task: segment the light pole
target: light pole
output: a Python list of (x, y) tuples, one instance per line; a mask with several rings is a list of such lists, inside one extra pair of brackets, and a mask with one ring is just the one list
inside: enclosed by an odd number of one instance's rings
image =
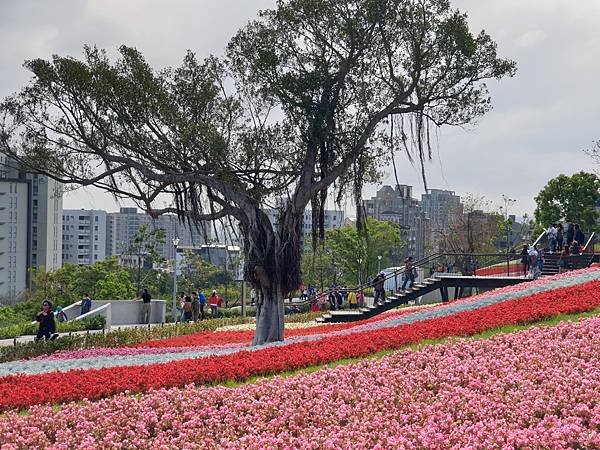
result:
[(377, 256), (378, 264), (378, 273), (382, 272), (381, 271), (381, 264), (382, 256), (380, 255)]
[(174, 324), (177, 320), (177, 309), (176, 305), (177, 287), (177, 249), (180, 242), (180, 238), (174, 238), (172, 242), (174, 249), (174, 254), (173, 277), (173, 284), (172, 315)]
[(509, 254), (510, 250), (509, 237), (509, 233), (510, 229), (509, 225), (509, 206), (512, 206), (516, 201), (503, 194), (502, 198), (504, 202), (506, 234), (506, 243), (507, 265), (507, 276), (510, 276), (510, 267)]
[(362, 259), (360, 258), (357, 259), (358, 267), (358, 281), (359, 287), (361, 286), (362, 282), (361, 271), (363, 270), (361, 269)]

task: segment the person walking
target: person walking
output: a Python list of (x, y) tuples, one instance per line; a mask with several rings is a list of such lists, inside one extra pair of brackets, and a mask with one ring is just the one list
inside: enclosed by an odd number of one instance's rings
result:
[(145, 324), (149, 324), (151, 319), (151, 300), (152, 298), (148, 291), (148, 289), (144, 289), (141, 298), (142, 302), (141, 323)]
[(385, 272), (380, 272), (374, 282), (375, 292), (375, 303), (383, 304), (385, 301), (385, 291), (384, 287), (385, 281)]
[(83, 315), (87, 313), (91, 310), (92, 302), (92, 301), (88, 293), (87, 292), (81, 302), (81, 306), (80, 315)]
[(199, 292), (198, 296), (199, 304), (200, 316), (201, 320), (205, 320), (206, 319), (205, 310), (206, 298), (204, 294), (202, 289), (200, 289)]
[(192, 316), (192, 319), (194, 323), (198, 321), (199, 313), (199, 300), (198, 295), (194, 290), (191, 295)]
[(211, 316), (215, 319), (218, 315), (218, 308), (220, 301), (220, 300), (217, 294), (216, 290), (213, 290), (211, 295), (209, 299), (209, 303), (211, 311)]
[(404, 260), (405, 265), (404, 268), (404, 280), (401, 290), (405, 292), (407, 283), (410, 281), (409, 289), (413, 287), (415, 279), (413, 270), (414, 268), (413, 262), (413, 258), (414, 257), (410, 256)]
[(575, 224), (574, 227), (574, 233), (573, 240), (578, 242), (578, 243), (581, 247), (585, 246), (586, 243), (584, 234), (581, 229), (579, 224)]
[(34, 340), (37, 342), (42, 340), (47, 341), (52, 341), (57, 338), (55, 318), (53, 308), (53, 304), (48, 300), (44, 300), (42, 303), (42, 310), (36, 315), (35, 320), (39, 322), (38, 331)]

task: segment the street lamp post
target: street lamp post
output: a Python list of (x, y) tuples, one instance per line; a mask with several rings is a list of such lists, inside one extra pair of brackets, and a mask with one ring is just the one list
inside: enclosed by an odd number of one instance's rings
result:
[(358, 267), (358, 283), (360, 287), (362, 284), (362, 279), (361, 275), (362, 269), (361, 270), (362, 259), (360, 258), (357, 259)]
[(175, 238), (172, 242), (174, 249), (174, 254), (173, 277), (173, 284), (172, 315), (174, 324), (177, 320), (177, 309), (176, 305), (177, 287), (177, 249), (180, 242), (180, 238)]
[(381, 264), (382, 256), (380, 255), (377, 256), (378, 264), (378, 273), (382, 272), (381, 271)]
[(502, 197), (505, 205), (504, 208), (505, 215), (506, 237), (506, 243), (507, 265), (507, 276), (510, 276), (510, 259), (509, 254), (510, 250), (509, 237), (509, 206), (512, 206), (516, 201), (503, 194)]

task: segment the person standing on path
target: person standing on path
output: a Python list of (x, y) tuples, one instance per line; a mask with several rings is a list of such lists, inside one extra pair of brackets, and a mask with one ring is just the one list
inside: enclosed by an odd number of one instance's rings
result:
[(83, 315), (87, 313), (91, 310), (92, 302), (92, 301), (88, 293), (87, 292), (81, 302), (81, 306), (80, 315)]
[(350, 291), (348, 294), (348, 298), (349, 308), (352, 309), (356, 309), (357, 307), (357, 297), (355, 291)]
[(56, 326), (52, 303), (48, 300), (44, 300), (42, 303), (42, 308), (41, 312), (37, 314), (35, 319), (39, 324), (38, 331), (34, 340), (37, 342), (41, 340), (50, 341), (55, 339), (59, 336), (56, 332)]
[(194, 290), (191, 294), (192, 315), (192, 319), (195, 324), (198, 320), (199, 314), (199, 300), (198, 295)]
[(523, 276), (526, 276), (528, 272), (528, 266), (529, 268), (528, 259), (528, 245), (526, 244), (522, 246), (524, 247), (523, 248), (519, 255), (521, 256), (521, 263), (523, 267)]
[(211, 295), (209, 299), (209, 303), (211, 311), (211, 316), (215, 319), (218, 315), (218, 308), (220, 300), (217, 294), (216, 290), (213, 290)]
[(562, 252), (563, 248), (564, 236), (564, 232), (563, 225), (559, 223), (556, 227), (557, 233), (556, 238), (556, 242), (557, 252)]
[(200, 314), (201, 320), (205, 320), (206, 318), (205, 314), (205, 310), (204, 310), (206, 302), (206, 298), (204, 294), (202, 289), (199, 289), (199, 293), (198, 295)]
[(146, 324), (150, 324), (151, 314), (151, 300), (152, 298), (147, 289), (144, 289), (141, 296), (142, 302), (141, 323)]

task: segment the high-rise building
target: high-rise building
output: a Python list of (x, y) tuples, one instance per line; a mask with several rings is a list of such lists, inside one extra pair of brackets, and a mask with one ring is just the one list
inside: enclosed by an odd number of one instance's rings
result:
[(385, 185), (377, 192), (375, 197), (363, 201), (363, 205), (367, 216), (378, 220), (394, 222), (400, 226), (400, 237), (406, 245), (404, 249), (403, 256), (410, 255), (418, 259), (424, 256), (426, 241), (424, 238), (425, 229), (429, 226), (428, 220), (422, 216), (419, 201), (412, 197), (413, 187), (408, 185), (397, 185), (396, 188)]
[(104, 260), (106, 256), (106, 233), (107, 229), (106, 224), (107, 215), (106, 211), (98, 210), (63, 210), (63, 234), (62, 255), (63, 263), (71, 263), (81, 265), (93, 264), (94, 262)]
[(165, 229), (165, 243), (157, 245), (156, 251), (163, 258), (169, 260), (174, 258), (173, 239), (178, 238), (180, 246), (187, 246), (191, 247), (203, 245), (212, 238), (211, 229), (207, 224), (201, 225), (198, 228), (188, 223), (182, 223), (176, 215), (163, 215), (154, 220), (150, 215), (138, 212), (137, 208), (121, 208), (119, 212), (108, 213), (106, 224), (106, 256), (119, 255), (128, 252), (133, 242), (134, 237), (142, 225), (148, 226), (149, 230), (160, 229)]
[(13, 300), (27, 287), (28, 275), (27, 271), (29, 258), (29, 231), (28, 196), (29, 184), (23, 180), (6, 178), (0, 180), (0, 298), (7, 300)]
[[(324, 210), (324, 229), (329, 230), (343, 226), (345, 222), (344, 211), (338, 210)], [(313, 229), (313, 221), (312, 210), (308, 208), (304, 212), (302, 228), (303, 235), (307, 236), (311, 234)], [(281, 210), (277, 208), (265, 208), (263, 210), (267, 215), (272, 225), (276, 227), (279, 222), (279, 217)], [(303, 246), (303, 238), (301, 243)]]
[(427, 193), (422, 194), (421, 201), (422, 210), (431, 221), (431, 227), (434, 232), (438, 230), (443, 230), (447, 228), (454, 218), (460, 217), (463, 212), (460, 196), (456, 195), (455, 192), (451, 191), (436, 189), (429, 189)]
[(0, 297), (15, 300), (30, 283), (30, 269), (43, 267), (47, 270), (53, 270), (62, 267), (62, 185), (46, 176), (21, 170), (15, 162), (4, 155), (0, 155)]

